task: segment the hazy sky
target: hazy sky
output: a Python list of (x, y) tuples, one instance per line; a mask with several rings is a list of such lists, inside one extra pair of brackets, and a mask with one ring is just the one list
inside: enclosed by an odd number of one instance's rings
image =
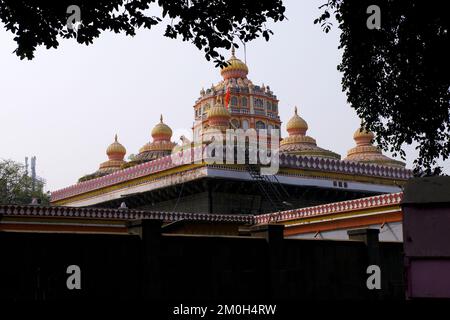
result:
[[(190, 131), (194, 117), (193, 106), (202, 87), (207, 88), (221, 80), (219, 71), (193, 44), (163, 37), (164, 24), (149, 31), (141, 31), (133, 38), (106, 32), (90, 46), (79, 45), (73, 40), (62, 40), (58, 49), (39, 48), (33, 61), (21, 60), (13, 53), (15, 46), (12, 34), (0, 29), (0, 158), (24, 161), (25, 156), (37, 156), (37, 173), (48, 181), (45, 189), (54, 190), (73, 184), (80, 176), (97, 170), (99, 164), (107, 159), (105, 151), (117, 132), (120, 141), (127, 149), (127, 155), (138, 152), (139, 148), (151, 139), (150, 133), (162, 112), (166, 123), (174, 130), (173, 141)], [(309, 124), (308, 134), (316, 139), (319, 146), (335, 151), (345, 157), (347, 150), (354, 146), (352, 136), (359, 124), (356, 114), (348, 105), (340, 84), (341, 76), (336, 69), (342, 55), (338, 48), (339, 31), (335, 28), (327, 35), (313, 21), (320, 12), (317, 8), (323, 1), (302, 1), (290, 0), (285, 2), (288, 20), (271, 26), (275, 34), (269, 42), (259, 39), (247, 44), (247, 62), (250, 71), (248, 77), (256, 84), (269, 85), (279, 99), (280, 116), (284, 125), (291, 116), (295, 105), (299, 106), (299, 113)], [(407, 150), (407, 162), (410, 167), (416, 153), (410, 146)], [(241, 47), (236, 55), (244, 60), (244, 53)], [(450, 164), (446, 163), (445, 172), (450, 173)]]

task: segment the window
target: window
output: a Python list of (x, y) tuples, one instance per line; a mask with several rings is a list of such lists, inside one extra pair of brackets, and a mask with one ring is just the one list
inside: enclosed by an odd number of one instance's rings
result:
[(242, 127), (245, 131), (246, 130), (249, 128), (249, 124), (247, 120), (243, 120), (242, 123)]
[(258, 98), (255, 98), (254, 103), (255, 107), (259, 108), (263, 108), (263, 100)]
[(266, 127), (265, 123), (261, 121), (257, 121), (256, 124), (256, 129), (265, 129)]
[(247, 98), (246, 97), (242, 97), (241, 102), (241, 106), (243, 107), (247, 107)]
[(233, 96), (232, 98), (231, 96), (231, 104), (232, 106), (236, 106), (238, 105), (238, 101), (237, 97)]
[(267, 101), (267, 110), (272, 110), (272, 105), (270, 101)]

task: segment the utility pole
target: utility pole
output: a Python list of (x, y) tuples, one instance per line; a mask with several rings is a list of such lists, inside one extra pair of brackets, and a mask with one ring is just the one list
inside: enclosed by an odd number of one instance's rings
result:
[(28, 177), (28, 157), (25, 157), (25, 173)]
[(32, 156), (34, 157), (31, 157), (31, 171), (32, 185), (32, 189), (33, 193), (35, 191), (36, 173), (36, 156)]

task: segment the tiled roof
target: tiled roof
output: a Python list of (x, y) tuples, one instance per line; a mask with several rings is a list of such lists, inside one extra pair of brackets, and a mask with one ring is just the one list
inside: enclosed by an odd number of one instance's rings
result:
[(168, 212), (158, 211), (149, 211), (125, 209), (111, 209), (105, 208), (83, 207), (44, 206), (34, 205), (0, 205), (0, 216), (19, 217), (19, 216), (28, 217), (45, 217), (49, 218), (53, 217), (97, 219), (124, 220), (147, 219), (156, 219), (170, 222), (182, 220), (197, 221), (238, 222), (254, 224), (254, 215), (248, 215), (211, 214), (197, 213)]
[(386, 194), (369, 197), (326, 204), (316, 206), (283, 211), (276, 213), (271, 213), (255, 216), (255, 224), (262, 224), (275, 220), (279, 222), (299, 219), (316, 216), (333, 214), (337, 213), (361, 210), (384, 207), (385, 206), (400, 205), (403, 196), (403, 192)]
[(118, 219), (122, 220), (143, 219), (158, 219), (166, 221), (177, 221), (181, 220), (202, 221), (233, 222), (239, 222), (253, 224), (260, 224), (267, 223), (275, 219), (279, 222), (287, 221), (316, 216), (377, 208), (381, 208), (387, 206), (400, 205), (403, 197), (403, 192), (386, 194), (358, 199), (326, 204), (315, 206), (259, 215), (242, 215), (220, 214), (192, 213), (153, 211), (134, 210), (128, 209), (114, 209), (87, 207), (38, 206), (34, 205), (0, 205), (0, 215), (7, 216), (61, 217), (72, 218), (107, 219)]

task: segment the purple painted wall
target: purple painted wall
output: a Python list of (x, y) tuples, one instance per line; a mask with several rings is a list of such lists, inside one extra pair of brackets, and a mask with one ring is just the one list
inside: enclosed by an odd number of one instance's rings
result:
[(429, 178), (412, 179), (406, 186), (402, 205), (403, 213), (403, 229), (407, 294), (407, 298), (450, 298), (450, 177), (435, 177)]

